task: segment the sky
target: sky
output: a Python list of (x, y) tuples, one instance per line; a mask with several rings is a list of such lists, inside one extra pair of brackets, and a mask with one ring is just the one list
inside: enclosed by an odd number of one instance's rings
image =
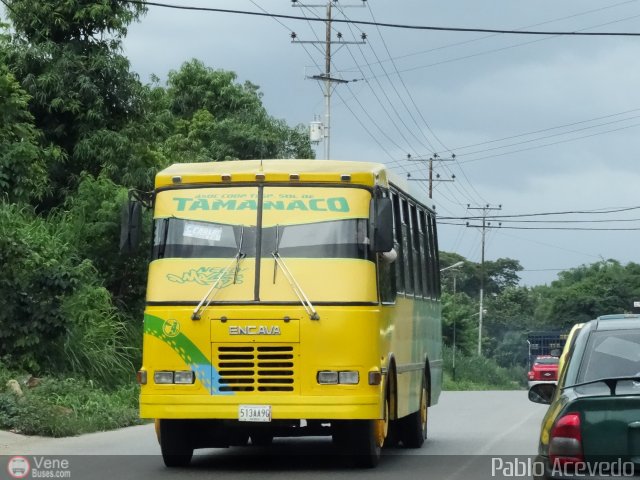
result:
[[(455, 175), (455, 182), (434, 182), (433, 199), (424, 199), (439, 215), (439, 248), (479, 262), (482, 255), (480, 221), (463, 219), (480, 213), (467, 207), (491, 206), (490, 215), (500, 215), (486, 231), (485, 259), (517, 258), (524, 269), (520, 274), (522, 285), (550, 284), (560, 271), (607, 259), (640, 263), (637, 246), (640, 230), (610, 230), (640, 228), (639, 168), (640, 136), (640, 36), (541, 36), (413, 30), (333, 23), (333, 41), (359, 42), (362, 32), (367, 36), (365, 43), (333, 46), (332, 76), (349, 82), (336, 84), (331, 100), (331, 155), (332, 159), (384, 162), (398, 175), (426, 178), (426, 160), (436, 152), (442, 160), (434, 163), (434, 170), (443, 180)], [(240, 15), (166, 9), (152, 6), (139, 23), (131, 25), (123, 49), (143, 83), (155, 75), (164, 81), (169, 71), (195, 57), (214, 69), (233, 70), (241, 83), (247, 80), (260, 86), (266, 108), (272, 116), (284, 119), (289, 125), (306, 124), (325, 113), (322, 86), (308, 77), (324, 72), (324, 46), (310, 42), (324, 39), (325, 23)], [(640, 32), (640, 0), (538, 0), (534, 2), (518, 0), (388, 0), (338, 1), (333, 9), (334, 18), (411, 25), (518, 30), (609, 32)], [(309, 17), (325, 17), (325, 0), (294, 7), (288, 0), (169, 0), (165, 3)], [(525, 216), (529, 214), (576, 211), (589, 213)], [(416, 181), (411, 183), (427, 194), (426, 182)], [(317, 146), (317, 158), (324, 158), (323, 144)], [(299, 42), (291, 43), (290, 32), (295, 32)]]

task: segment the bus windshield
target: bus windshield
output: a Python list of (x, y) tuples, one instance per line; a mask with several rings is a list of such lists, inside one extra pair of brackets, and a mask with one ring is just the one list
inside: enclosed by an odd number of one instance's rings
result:
[[(261, 187), (221, 187), (169, 190), (158, 192), (155, 210), (153, 255), (148, 287), (148, 300), (153, 302), (155, 297), (183, 302), (200, 300), (211, 284), (224, 274), (214, 302), (298, 302), (283, 275), (277, 275), (274, 253), (287, 263), (290, 270), (312, 301), (329, 302), (377, 302), (374, 256), (370, 250), (369, 213), (370, 193), (366, 189), (342, 187)], [(242, 239), (243, 262), (231, 278), (225, 267), (238, 251)]]
[[(350, 220), (327, 221), (297, 225), (280, 225), (262, 228), (262, 255), (268, 256), (277, 250), (282, 256), (305, 258), (354, 258), (369, 259), (368, 221), (364, 219), (352, 219)], [(196, 221), (174, 217), (156, 220), (154, 232), (153, 259), (168, 258), (233, 258), (239, 247), (240, 238), (243, 234), (243, 252), (246, 256), (255, 257), (257, 236), (257, 226), (226, 225), (214, 222)]]

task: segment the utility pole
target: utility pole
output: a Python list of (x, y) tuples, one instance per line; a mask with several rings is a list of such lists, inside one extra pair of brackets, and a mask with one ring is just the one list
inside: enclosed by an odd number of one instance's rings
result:
[[(455, 310), (454, 308), (453, 323), (453, 329), (452, 362), (452, 378), (455, 382), (456, 376), (456, 321)], [(456, 269), (460, 267), (464, 264), (464, 261), (459, 261), (450, 266), (444, 268), (440, 270), (440, 274), (441, 273), (448, 270), (453, 270), (453, 301), (455, 306), (456, 292), (456, 287), (457, 275), (458, 271)]]
[(468, 210), (478, 210), (482, 211), (482, 225), (472, 225), (467, 222), (467, 227), (481, 227), (481, 262), (480, 283), (479, 316), (478, 341), (477, 350), (478, 356), (482, 356), (482, 339), (483, 317), (484, 310), (483, 303), (484, 292), (485, 272), (484, 268), (485, 256), (485, 245), (486, 229), (491, 227), (491, 222), (487, 222), (486, 219), (490, 211), (501, 210), (501, 204), (494, 208), (488, 204), (480, 207), (472, 207), (469, 203), (467, 206)]
[[(409, 172), (407, 175), (407, 179), (410, 181), (424, 181), (428, 182), (428, 195), (431, 200), (433, 197), (433, 182), (455, 182), (455, 176), (456, 175), (452, 174), (450, 179), (442, 179), (439, 174), (436, 174), (434, 179), (433, 168), (433, 161), (455, 161), (455, 154), (453, 154), (451, 158), (442, 158), (435, 152), (428, 160), (428, 178), (413, 178)], [(407, 154), (407, 160), (412, 161), (424, 161), (424, 159), (413, 159), (411, 154)]]
[[(326, 8), (325, 33), (325, 41), (302, 41), (297, 39), (297, 35), (294, 31), (291, 34), (292, 43), (322, 45), (324, 45), (325, 61), (325, 67), (324, 72), (308, 77), (315, 80), (322, 81), (324, 85), (323, 93), (324, 99), (324, 123), (323, 128), (324, 150), (324, 159), (330, 159), (331, 151), (330, 147), (331, 143), (331, 100), (333, 84), (342, 84), (349, 83), (349, 81), (331, 76), (332, 52), (332, 45), (337, 44), (341, 46), (352, 44), (364, 44), (366, 39), (366, 34), (361, 33), (361, 41), (346, 41), (342, 40), (342, 33), (337, 33), (337, 41), (332, 40), (332, 7), (338, 4), (336, 0), (327, 0), (327, 4), (319, 5), (304, 4), (297, 0), (291, 0), (293, 7), (312, 8)], [(362, 5), (344, 5), (340, 4), (339, 8), (362, 7), (365, 5), (367, 0), (362, 0)]]
[[(453, 355), (452, 362), (452, 378), (454, 382), (456, 379), (456, 366), (455, 362), (456, 358), (456, 348), (457, 344), (456, 339), (456, 332), (457, 328), (456, 323), (455, 311), (454, 310), (453, 329), (453, 334), (452, 357)], [(454, 272), (453, 283), (453, 301), (455, 305), (456, 293), (456, 283), (457, 277)]]

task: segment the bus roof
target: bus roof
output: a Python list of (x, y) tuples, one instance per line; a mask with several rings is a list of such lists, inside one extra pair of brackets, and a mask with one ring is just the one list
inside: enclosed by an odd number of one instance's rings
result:
[[(258, 180), (267, 183), (271, 182), (334, 183), (347, 183), (372, 187), (376, 185), (387, 187), (392, 183), (421, 203), (426, 203), (424, 191), (418, 189), (403, 178), (389, 172), (385, 164), (371, 162), (303, 159), (285, 159), (271, 160), (244, 160), (190, 163), (176, 163), (156, 174), (155, 187), (159, 188), (187, 184), (235, 183), (256, 182), (256, 175), (263, 174), (265, 178)], [(350, 175), (350, 180), (343, 180), (342, 175)]]
[[(231, 175), (231, 183), (240, 182), (256, 182), (256, 174), (265, 173), (265, 181), (290, 182), (290, 174), (298, 174), (301, 182), (341, 182), (341, 175), (351, 175), (351, 183), (375, 186), (375, 175), (386, 177), (384, 164), (375, 163), (344, 161), (306, 160), (242, 160), (240, 161), (227, 161), (196, 163), (180, 163), (174, 164), (158, 173), (156, 177), (156, 188), (174, 184), (173, 177), (182, 177), (182, 183), (214, 183), (223, 182), (221, 175)], [(386, 178), (379, 178), (378, 183), (386, 184)]]

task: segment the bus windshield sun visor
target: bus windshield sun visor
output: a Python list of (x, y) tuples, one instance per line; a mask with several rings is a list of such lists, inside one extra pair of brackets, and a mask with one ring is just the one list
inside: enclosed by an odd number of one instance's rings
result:
[(216, 289), (221, 283), (221, 281), (232, 267), (236, 267), (234, 269), (233, 283), (237, 284), (237, 276), (240, 264), (240, 263), (247, 255), (242, 251), (244, 235), (244, 225), (241, 227), (239, 244), (237, 252), (232, 261), (217, 277), (210, 288), (194, 310), (191, 316), (191, 320), (200, 320), (202, 314), (210, 304), (217, 291)]

